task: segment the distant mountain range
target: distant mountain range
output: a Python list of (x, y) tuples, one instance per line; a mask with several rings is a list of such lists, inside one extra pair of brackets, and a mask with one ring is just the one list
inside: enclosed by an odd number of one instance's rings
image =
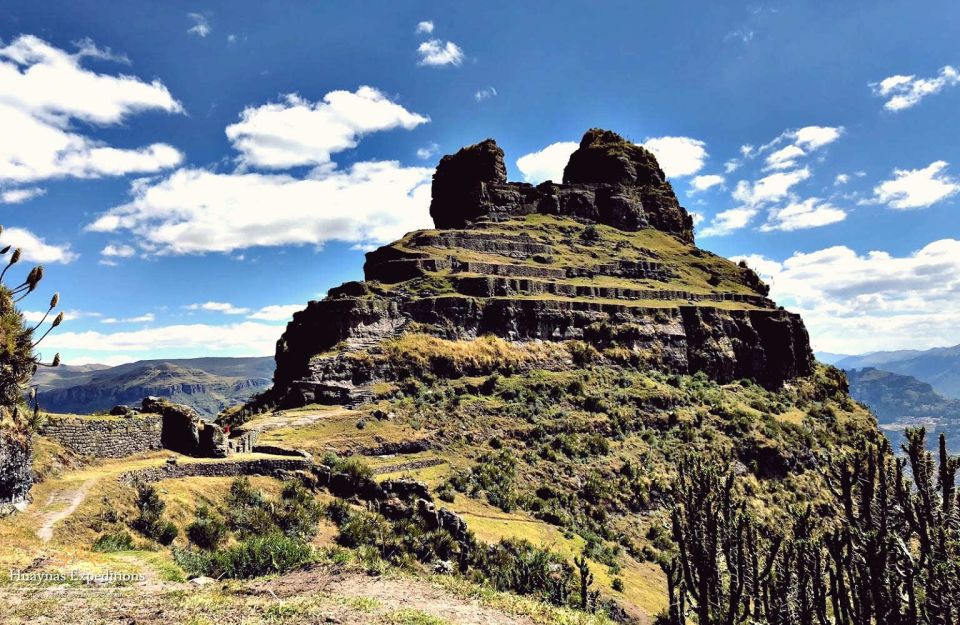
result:
[(868, 367), (857, 370), (846, 370), (851, 396), (870, 407), (877, 416), (880, 426), (897, 446), (901, 442), (902, 430), (909, 426), (925, 425), (929, 434), (928, 440), (933, 446), (941, 432), (946, 433), (948, 445), (955, 454), (960, 448), (960, 399), (944, 397), (938, 393), (927, 383), (910, 376)]
[(960, 345), (957, 346), (924, 350), (882, 351), (858, 355), (848, 355), (819, 352), (815, 355), (820, 361), (845, 370), (860, 369), (866, 367), (871, 367), (914, 377), (921, 381), (929, 383), (936, 392), (949, 397), (960, 398)]
[(227, 407), (242, 403), (255, 394), (271, 387), (275, 364), (273, 357), (226, 358), (212, 357), (206, 358), (160, 360), (147, 360), (115, 366), (93, 364), (74, 366), (63, 365), (57, 368), (41, 368), (33, 379), (32, 384), (38, 387), (38, 399), (43, 410), (58, 413), (89, 413), (109, 409), (117, 404), (138, 405), (143, 397), (150, 395), (159, 396), (193, 407), (203, 416), (212, 417)]

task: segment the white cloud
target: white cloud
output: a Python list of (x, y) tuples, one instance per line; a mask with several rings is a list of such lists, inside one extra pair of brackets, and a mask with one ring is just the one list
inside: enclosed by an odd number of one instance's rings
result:
[(850, 175), (841, 173), (837, 175), (834, 180), (834, 186), (839, 186), (847, 184), (850, 180)]
[(740, 180), (732, 194), (733, 199), (738, 202), (739, 206), (718, 213), (707, 227), (700, 232), (700, 236), (725, 236), (747, 226), (760, 211), (762, 207), (768, 206), (790, 196), (792, 187), (809, 178), (811, 174), (807, 168), (786, 172), (778, 172), (752, 182)]
[(779, 303), (801, 313), (810, 331), (816, 349), (844, 353), (860, 353), (865, 351), (908, 348), (919, 349), (960, 343), (960, 240), (941, 239), (905, 256), (895, 256), (883, 251), (872, 251), (862, 255), (842, 245), (808, 253), (796, 253), (781, 262), (757, 256), (743, 258), (771, 283), (771, 296)]
[(888, 99), (884, 104), (884, 108), (891, 111), (899, 111), (913, 107), (926, 97), (938, 93), (947, 87), (960, 84), (960, 69), (949, 65), (942, 68), (934, 78), (918, 78), (914, 75), (896, 75), (888, 77), (879, 82), (870, 85), (875, 95)]
[(192, 25), (187, 32), (198, 36), (204, 38), (212, 32), (212, 29), (206, 16), (200, 13), (191, 12), (187, 14), (189, 19), (192, 23)]
[(432, 227), (428, 212), (432, 169), (402, 166), (395, 162), (357, 162), (348, 170), (316, 170), (306, 178), (250, 173), (223, 174), (197, 169), (181, 169), (164, 178), (136, 181), (132, 186), (133, 200), (112, 209), (87, 226), (88, 230), (102, 232), (129, 231), (136, 236), (141, 247), (149, 254), (184, 254), (210, 252), (231, 252), (257, 246), (299, 245), (319, 245), (332, 240), (364, 244), (389, 242), (412, 230)]
[[(51, 312), (49, 313), (45, 310), (40, 310), (34, 311), (30, 310), (20, 311), (26, 322), (37, 324), (42, 321), (46, 315), (46, 320), (52, 320), (58, 312)], [(78, 311), (76, 310), (69, 310), (67, 311), (62, 311), (64, 315), (64, 322), (72, 321), (77, 319), (89, 317), (102, 317), (100, 313)]]
[(428, 21), (422, 21), (417, 24), (416, 29), (416, 34), (431, 34), (434, 30), (435, 26), (432, 21), (426, 20)]
[(960, 183), (945, 173), (948, 163), (941, 160), (932, 163), (925, 168), (912, 170), (894, 169), (894, 178), (883, 182), (874, 188), (874, 198), (868, 202), (885, 204), (894, 209), (910, 209), (925, 208), (956, 194), (960, 189)]
[(100, 50), (87, 40), (79, 43), (80, 51), (71, 55), (31, 35), (22, 35), (0, 50), (0, 127), (5, 129), (4, 141), (0, 141), (0, 181), (26, 182), (59, 177), (90, 178), (134, 172), (156, 172), (179, 164), (183, 157), (175, 148), (162, 143), (131, 149), (113, 148), (79, 133), (72, 128), (74, 120), (101, 126), (120, 124), (133, 114), (151, 110), (180, 114), (184, 110), (160, 81), (146, 83), (133, 76), (99, 74), (81, 67), (83, 58), (116, 59), (108, 50)]
[(237, 307), (230, 303), (223, 302), (207, 301), (209, 302), (191, 304), (184, 307), (193, 311), (198, 311), (217, 312), (229, 315), (242, 315), (250, 313), (250, 309), (241, 307)]
[(305, 308), (304, 304), (293, 304), (289, 305), (272, 305), (264, 307), (249, 315), (248, 319), (253, 319), (269, 321), (285, 321), (292, 318), (293, 314)]
[(769, 211), (767, 223), (760, 227), (762, 231), (791, 231), (822, 226), (842, 221), (847, 217), (845, 211), (817, 198), (809, 198), (802, 201), (794, 201), (783, 207), (774, 208)]
[(563, 180), (563, 171), (571, 155), (580, 145), (576, 142), (556, 142), (539, 151), (527, 154), (516, 160), (517, 167), (524, 176), (524, 180), (533, 184), (538, 184), (549, 179), (558, 183)]
[(758, 213), (759, 209), (752, 207), (742, 206), (722, 211), (713, 218), (709, 226), (703, 229), (699, 234), (706, 237), (715, 236), (724, 236), (747, 226)]
[[(681, 177), (691, 175), (702, 169), (704, 161), (708, 155), (703, 141), (685, 137), (666, 136), (657, 138), (649, 138), (641, 145), (653, 153), (667, 177)], [(571, 155), (579, 146), (578, 142), (567, 141), (554, 143), (539, 151), (527, 154), (519, 158), (516, 163), (525, 180), (534, 184), (549, 180), (560, 182), (563, 176), (563, 171)]]
[(17, 188), (0, 191), (0, 203), (13, 204), (21, 203), (43, 195), (47, 192), (42, 188), (32, 187), (30, 188)]
[(797, 166), (797, 159), (806, 155), (806, 153), (803, 149), (796, 145), (792, 144), (771, 153), (767, 156), (765, 169), (788, 169)]
[(450, 41), (444, 42), (438, 39), (431, 39), (420, 44), (417, 51), (420, 56), (419, 65), (436, 67), (449, 65), (458, 66), (462, 64), (464, 57), (463, 50), (456, 44)]
[(27, 229), (14, 227), (4, 229), (0, 235), (0, 247), (8, 245), (15, 249), (21, 249), (23, 260), (39, 263), (70, 263), (79, 256), (72, 251), (69, 244), (57, 245), (48, 244), (44, 239), (37, 236)]
[(228, 352), (234, 355), (269, 355), (274, 353), (276, 341), (279, 337), (279, 328), (275, 325), (247, 321), (239, 323), (224, 325), (194, 324), (175, 325), (112, 333), (90, 332), (54, 332), (44, 340), (44, 350), (52, 352), (67, 352), (63, 361), (73, 364), (81, 362), (103, 362), (105, 357), (117, 357), (119, 353), (149, 357), (162, 350), (180, 350), (198, 355), (221, 352)]
[(132, 257), (136, 253), (134, 248), (126, 245), (108, 244), (100, 252), (102, 256), (109, 257), (125, 258)]
[(104, 324), (122, 324), (145, 323), (150, 323), (155, 321), (155, 315), (152, 313), (147, 313), (142, 315), (128, 318), (118, 318), (110, 317), (101, 319), (100, 322)]
[(757, 206), (761, 204), (780, 200), (788, 195), (792, 187), (809, 178), (812, 174), (808, 168), (804, 168), (788, 172), (776, 172), (753, 182), (739, 181), (733, 193), (733, 198), (738, 201), (750, 206)]
[(728, 174), (733, 172), (737, 170), (742, 164), (738, 159), (728, 159), (724, 164), (724, 172)]
[(790, 134), (797, 144), (809, 150), (816, 150), (829, 144), (840, 138), (844, 131), (844, 127), (807, 126), (794, 131)]
[(717, 186), (721, 186), (725, 181), (724, 176), (712, 174), (710, 175), (703, 175), (695, 176), (691, 181), (691, 192), (701, 192)]
[(669, 177), (679, 177), (688, 176), (696, 173), (701, 169), (708, 154), (705, 148), (705, 142), (687, 137), (665, 136), (667, 137), (647, 138), (642, 145), (653, 153), (664, 172)]
[(705, 219), (704, 215), (698, 212), (694, 211), (688, 211), (692, 219), (693, 223), (695, 227), (699, 226)]
[(491, 86), (489, 87), (481, 88), (474, 93), (474, 97), (477, 102), (481, 102), (485, 100), (489, 99), (498, 95), (496, 89)]
[(432, 142), (427, 145), (417, 149), (416, 154), (417, 158), (423, 160), (427, 160), (431, 158), (438, 153), (440, 146), (436, 143)]
[(227, 127), (225, 132), (233, 147), (241, 153), (240, 161), (242, 165), (279, 169), (308, 165), (323, 165), (330, 162), (331, 154), (355, 147), (363, 135), (398, 128), (411, 129), (428, 122), (430, 118), (409, 111), (373, 87), (362, 86), (355, 92), (341, 90), (327, 93), (321, 101), (313, 103), (295, 94), (288, 94), (279, 102), (246, 108), (241, 114), (240, 121)]

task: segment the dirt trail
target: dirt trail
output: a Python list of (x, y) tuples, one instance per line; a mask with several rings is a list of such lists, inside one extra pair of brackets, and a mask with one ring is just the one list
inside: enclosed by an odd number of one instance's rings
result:
[(46, 514), (42, 517), (42, 523), (37, 530), (37, 536), (45, 543), (52, 539), (55, 525), (72, 514), (83, 502), (92, 487), (96, 482), (96, 478), (92, 478), (83, 482), (79, 487), (74, 489), (66, 488), (52, 495), (48, 501), (47, 507), (60, 503), (67, 503), (66, 507)]

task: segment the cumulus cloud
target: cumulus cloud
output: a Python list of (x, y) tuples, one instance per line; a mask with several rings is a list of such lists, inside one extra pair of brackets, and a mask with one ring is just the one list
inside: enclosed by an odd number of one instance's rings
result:
[(43, 238), (39, 237), (29, 230), (17, 227), (4, 228), (0, 236), (0, 247), (9, 246), (15, 249), (21, 249), (23, 260), (39, 263), (58, 263), (65, 264), (73, 261), (79, 256), (71, 250), (70, 244), (55, 245), (47, 243)]
[(251, 311), (248, 308), (238, 307), (226, 302), (221, 302), (210, 301), (202, 303), (196, 303), (185, 306), (186, 310), (198, 311), (216, 312), (231, 315), (242, 315), (247, 314)]
[(433, 22), (428, 20), (429, 21), (422, 21), (417, 24), (416, 29), (416, 34), (431, 34), (434, 30), (435, 26)]
[(655, 138), (647, 138), (642, 145), (653, 153), (665, 174), (671, 178), (687, 176), (697, 173), (703, 166), (708, 155), (705, 142), (688, 137), (667, 136)]
[(356, 147), (361, 137), (370, 133), (398, 128), (410, 130), (429, 121), (428, 117), (409, 111), (373, 87), (362, 86), (355, 92), (340, 90), (327, 93), (320, 102), (311, 102), (295, 94), (288, 94), (279, 102), (246, 108), (241, 114), (239, 122), (227, 126), (225, 133), (233, 146), (241, 153), (240, 161), (243, 165), (263, 168), (282, 169), (306, 165), (322, 165), (330, 162), (332, 154)]
[(159, 80), (147, 83), (133, 76), (100, 74), (84, 68), (81, 63), (84, 58), (115, 59), (111, 52), (97, 48), (89, 41), (80, 42), (78, 53), (71, 54), (59, 49), (32, 35), (22, 35), (0, 49), (0, 126), (6, 130), (5, 141), (0, 142), (0, 182), (20, 183), (60, 177), (91, 178), (135, 172), (153, 173), (179, 164), (183, 157), (175, 148), (161, 143), (130, 149), (113, 148), (74, 130), (74, 121), (103, 126), (120, 124), (133, 114), (153, 110), (182, 114), (182, 107)]
[(516, 162), (517, 167), (524, 176), (524, 180), (533, 184), (537, 184), (549, 180), (560, 183), (563, 178), (563, 171), (571, 155), (580, 145), (576, 142), (556, 142), (539, 151), (527, 154), (519, 158)]
[(763, 178), (752, 182), (744, 181), (739, 181), (732, 195), (734, 199), (750, 206), (756, 206), (768, 202), (775, 202), (787, 196), (792, 188), (799, 183), (810, 178), (812, 172), (807, 168), (786, 172), (780, 172), (768, 175)]
[(809, 253), (796, 253), (782, 261), (754, 255), (741, 257), (771, 283), (771, 296), (780, 303), (802, 314), (810, 331), (816, 349), (844, 353), (913, 348), (926, 348), (960, 343), (960, 241), (942, 238), (908, 255), (896, 256), (884, 251), (872, 251), (860, 254), (845, 246), (836, 246)]
[(440, 147), (436, 142), (432, 142), (416, 150), (416, 157), (422, 160), (427, 160), (431, 158), (438, 153)]
[(766, 210), (769, 219), (760, 227), (763, 231), (786, 230), (823, 226), (845, 219), (846, 211), (816, 198), (801, 199), (792, 189), (812, 176), (811, 169), (801, 162), (818, 150), (838, 140), (844, 133), (844, 127), (818, 126), (812, 125), (785, 131), (767, 143), (758, 147), (748, 144), (742, 145), (740, 151), (743, 161), (735, 160), (727, 162), (727, 174), (736, 169), (743, 163), (763, 157), (762, 171), (766, 174), (755, 180), (739, 180), (730, 195), (737, 205), (715, 215), (709, 226), (703, 229), (701, 236), (724, 236), (748, 226), (758, 214)]
[(834, 185), (839, 186), (847, 184), (850, 180), (850, 175), (842, 173), (836, 176), (834, 180)]
[(809, 199), (789, 203), (785, 206), (771, 209), (768, 214), (768, 221), (760, 227), (762, 231), (791, 231), (822, 226), (842, 221), (846, 218), (846, 211), (818, 198), (807, 198)]
[(891, 208), (903, 210), (925, 208), (950, 197), (960, 191), (960, 183), (945, 172), (948, 165), (946, 161), (938, 160), (924, 168), (911, 170), (894, 169), (894, 177), (881, 183), (874, 188), (874, 197), (866, 203), (885, 204)]
[(732, 194), (732, 198), (741, 205), (720, 212), (714, 217), (709, 226), (702, 230), (701, 236), (724, 236), (746, 227), (763, 208), (790, 196), (792, 187), (809, 178), (811, 174), (807, 168), (786, 172), (777, 172), (755, 181), (740, 180)]
[(264, 307), (249, 315), (248, 318), (252, 319), (270, 321), (285, 321), (292, 318), (293, 314), (305, 308), (304, 304), (292, 304), (288, 305), (272, 305)]
[(489, 99), (493, 97), (497, 96), (497, 92), (495, 88), (491, 86), (485, 87), (478, 90), (474, 93), (474, 98), (477, 102), (481, 102)]
[(188, 19), (191, 21), (192, 25), (187, 31), (189, 34), (193, 34), (198, 36), (204, 38), (212, 32), (212, 28), (206, 16), (200, 13), (192, 12), (188, 14)]
[(722, 186), (725, 181), (724, 176), (720, 175), (712, 174), (710, 175), (702, 175), (696, 176), (692, 179), (690, 184), (691, 188), (691, 192), (701, 192), (717, 186)]
[(766, 159), (766, 169), (787, 169), (795, 167), (799, 158), (805, 156), (806, 152), (797, 145), (789, 145), (769, 154)]
[(103, 248), (100, 252), (102, 256), (109, 257), (126, 258), (134, 256), (136, 252), (134, 248), (127, 245), (109, 244)]
[(428, 213), (432, 168), (402, 167), (398, 162), (357, 162), (348, 170), (316, 170), (307, 177), (250, 173), (217, 173), (200, 169), (181, 169), (162, 179), (136, 181), (132, 187), (132, 200), (103, 214), (87, 227), (90, 231), (105, 232), (129, 231), (136, 236), (141, 247), (150, 254), (184, 254), (210, 252), (230, 252), (256, 246), (303, 245), (319, 246), (328, 241), (337, 240), (360, 244), (385, 243), (411, 230), (430, 227), (432, 223)]
[(438, 67), (446, 66), (450, 65), (455, 66), (460, 66), (464, 58), (464, 52), (458, 45), (450, 41), (445, 42), (438, 39), (431, 39), (420, 44), (417, 51), (420, 56), (419, 65), (423, 66)]
[(106, 333), (93, 331), (79, 332), (54, 332), (44, 340), (44, 351), (65, 353), (64, 361), (75, 364), (81, 362), (104, 362), (106, 358), (115, 358), (127, 354), (133, 359), (151, 357), (164, 350), (176, 350), (192, 354), (227, 353), (231, 355), (269, 355), (273, 353), (280, 333), (277, 325), (246, 321), (239, 323), (223, 325), (195, 324), (172, 325), (129, 331)]
[(935, 77), (927, 78), (919, 78), (914, 75), (893, 75), (870, 85), (875, 95), (886, 99), (884, 109), (891, 111), (898, 111), (910, 108), (918, 104), (922, 99), (938, 93), (947, 87), (954, 86), (960, 83), (960, 69), (947, 65), (941, 69)]
[(0, 191), (0, 203), (13, 204), (22, 203), (34, 198), (44, 195), (46, 192), (44, 188), (31, 187), (29, 188), (17, 188)]

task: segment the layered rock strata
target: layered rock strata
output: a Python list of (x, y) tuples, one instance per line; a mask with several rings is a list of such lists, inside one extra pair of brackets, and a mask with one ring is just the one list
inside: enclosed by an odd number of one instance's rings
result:
[(488, 333), (515, 342), (580, 340), (601, 348), (616, 347), (634, 351), (647, 366), (680, 373), (702, 372), (720, 382), (749, 377), (770, 388), (811, 372), (812, 356), (802, 319), (778, 307), (767, 296), (768, 289), (751, 270), (694, 247), (691, 216), (680, 205), (652, 154), (608, 131), (588, 130), (565, 169), (563, 184), (545, 183), (538, 186), (507, 181), (502, 152), (491, 139), (442, 158), (434, 176), (430, 211), (439, 230), (415, 232), (367, 254), (364, 282), (348, 282), (294, 315), (277, 347), (273, 402), (288, 406), (315, 402), (349, 404), (367, 399), (369, 385), (398, 376), (387, 359), (372, 359), (384, 342), (413, 332), (454, 340), (471, 340)]

